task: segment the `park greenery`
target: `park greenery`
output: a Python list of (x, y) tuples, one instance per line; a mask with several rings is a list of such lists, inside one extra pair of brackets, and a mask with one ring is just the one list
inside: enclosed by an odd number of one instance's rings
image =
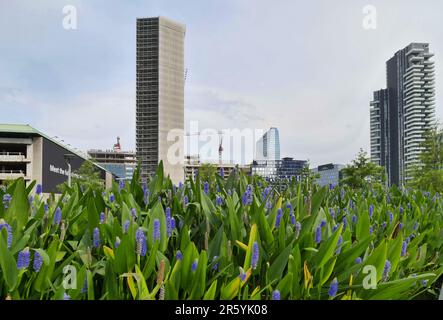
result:
[(438, 192), (416, 189), (387, 188), (376, 180), (366, 178), (376, 173), (361, 167), (367, 164), (361, 156), (354, 163), (355, 168), (347, 171), (349, 178), (344, 185), (320, 187), (312, 183), (289, 181), (282, 190), (255, 176), (247, 176), (235, 169), (226, 180), (217, 172), (204, 179), (198, 174), (175, 186), (164, 174), (161, 162), (155, 175), (146, 183), (139, 183), (139, 170), (130, 183), (115, 183), (108, 191), (77, 180), (59, 196), (43, 197), (40, 186), (33, 183), (27, 186), (22, 178), (0, 190), (0, 299), (70, 299), (74, 300), (111, 299), (246, 299), (329, 299), (344, 300), (367, 299), (437, 299), (442, 284), (443, 264), (443, 200)]

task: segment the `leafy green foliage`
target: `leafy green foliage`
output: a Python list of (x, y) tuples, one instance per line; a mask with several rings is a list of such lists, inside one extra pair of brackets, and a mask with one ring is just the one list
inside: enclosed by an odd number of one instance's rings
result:
[(341, 184), (348, 186), (354, 189), (359, 189), (363, 188), (367, 186), (371, 186), (375, 187), (378, 185), (383, 184), (386, 179), (383, 167), (378, 166), (371, 162), (366, 152), (361, 149), (355, 160), (353, 160), (351, 164), (342, 169), (343, 179), (341, 180)]
[[(216, 175), (210, 182), (209, 193), (204, 192), (204, 181), (200, 175), (177, 187), (164, 175), (161, 163), (156, 174), (145, 186), (134, 180), (124, 186), (116, 184), (109, 190), (98, 189), (93, 184), (82, 188), (77, 184), (57, 198), (44, 199), (38, 195), (31, 196), (31, 188), (26, 188), (23, 179), (16, 180), (5, 190), (0, 188), (0, 199), (7, 193), (13, 197), (0, 205), (0, 299), (62, 299), (66, 294), (72, 299), (270, 299), (274, 290), (279, 290), (283, 299), (393, 299), (436, 298), (440, 291), (443, 269), (443, 201), (439, 194), (410, 190), (373, 188), (363, 183), (358, 191), (347, 187), (323, 188), (313, 185), (289, 183), (286, 189), (264, 193), (267, 183), (258, 177), (249, 177), (234, 171), (226, 181)], [(366, 266), (373, 266), (377, 272), (375, 278), (377, 289), (368, 289), (363, 286)], [(77, 271), (76, 288), (64, 288), (66, 266), (71, 266)], [(17, 265), (23, 250), (30, 250), (30, 264), (18, 270)], [(328, 289), (334, 278), (339, 284), (337, 295), (329, 298)], [(34, 268), (37, 252), (42, 257), (39, 271)], [(146, 239), (146, 251), (139, 239), (141, 233)], [(391, 269), (385, 274), (386, 261)], [(56, 220), (61, 211), (61, 221)]]

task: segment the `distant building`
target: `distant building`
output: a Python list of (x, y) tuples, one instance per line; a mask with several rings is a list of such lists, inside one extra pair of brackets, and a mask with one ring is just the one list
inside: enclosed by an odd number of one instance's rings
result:
[(251, 170), (251, 166), (247, 165), (240, 165), (232, 163), (209, 163), (201, 162), (199, 156), (185, 156), (185, 174), (186, 178), (194, 177), (195, 175), (203, 164), (210, 164), (217, 168), (217, 173), (221, 173), (221, 168), (223, 168), (224, 178), (227, 178), (235, 169), (239, 170), (248, 175), (250, 174)]
[(136, 157), (135, 152), (127, 151), (121, 151), (120, 138), (117, 138), (117, 143), (114, 145), (113, 150), (98, 150), (94, 149), (88, 151), (88, 154), (94, 162), (105, 168), (114, 174), (117, 180), (131, 180), (137, 165)]
[[(185, 26), (163, 17), (137, 19), (136, 78), (136, 148), (137, 158), (141, 163), (141, 175), (143, 180), (154, 174), (160, 161), (163, 161), (165, 174), (170, 176), (173, 182), (177, 183), (183, 180), (183, 169), (184, 145), (183, 141), (184, 121), (184, 48)], [(177, 138), (178, 141), (167, 139), (170, 132), (175, 136), (168, 138)], [(172, 147), (171, 155), (176, 159), (168, 159), (168, 153)]]
[(278, 128), (272, 127), (257, 141), (256, 146), (256, 152), (254, 160), (261, 161), (272, 160), (270, 161), (280, 160), (280, 144), (279, 133)]
[(276, 182), (282, 180), (286, 181), (290, 180), (294, 177), (298, 182), (300, 179), (302, 170), (308, 165), (307, 161), (303, 160), (295, 160), (292, 158), (287, 157), (280, 160), (254, 160), (251, 166), (251, 171), (252, 175), (257, 175), (261, 176), (265, 178), (271, 182), (274, 181)]
[(420, 165), (419, 156), (423, 149), (422, 144), (426, 130), (431, 129), (435, 123), (435, 87), (433, 54), (429, 51), (429, 43), (411, 43), (406, 47), (396, 52), (394, 56), (387, 61), (387, 88), (374, 92), (374, 99), (370, 102), (371, 138), (371, 158), (374, 163), (385, 167), (389, 184), (401, 186), (411, 178), (411, 172), (416, 165)]
[[(28, 125), (10, 125), (0, 124), (0, 184), (8, 180), (13, 180), (19, 178), (23, 178), (27, 184), (34, 181), (42, 185), (43, 193), (59, 193), (57, 186), (67, 181), (69, 174), (69, 163), (71, 167), (71, 174), (81, 166), (85, 161), (89, 161), (87, 156), (49, 137)], [(95, 164), (105, 182), (107, 187), (112, 186), (112, 173), (99, 165)]]
[(336, 164), (330, 163), (328, 164), (321, 165), (316, 168), (312, 169), (313, 174), (314, 173), (319, 174), (320, 178), (317, 178), (316, 183), (321, 186), (334, 185), (334, 186), (338, 185), (342, 177), (341, 171), (345, 166), (341, 164)]

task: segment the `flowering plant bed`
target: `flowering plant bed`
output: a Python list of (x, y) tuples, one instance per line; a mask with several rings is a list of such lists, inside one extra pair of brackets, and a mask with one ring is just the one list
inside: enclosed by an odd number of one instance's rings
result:
[(0, 193), (3, 203), (0, 207), (0, 298), (16, 299), (436, 299), (440, 291), (443, 268), (443, 201), (439, 195), (413, 190), (384, 189), (355, 191), (340, 187), (320, 187), (305, 183), (287, 183), (284, 191), (277, 190), (258, 177), (248, 177), (234, 171), (226, 181), (218, 175), (211, 181), (201, 181), (199, 176), (175, 187), (164, 175), (161, 163), (156, 174), (147, 184), (138, 183), (138, 171), (130, 184), (114, 184), (112, 190), (83, 190), (79, 184), (69, 188), (59, 197), (50, 196), (46, 201), (41, 194), (41, 186), (30, 185), (26, 187), (23, 179), (17, 180)]

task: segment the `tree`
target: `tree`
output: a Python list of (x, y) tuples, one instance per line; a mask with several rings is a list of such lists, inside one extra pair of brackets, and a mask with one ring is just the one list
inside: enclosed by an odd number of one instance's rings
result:
[(428, 191), (443, 192), (443, 128), (436, 126), (424, 134), (425, 139), (421, 146), (423, 147), (422, 151), (419, 158), (419, 164), (415, 165), (411, 170), (412, 176), (411, 182), (409, 183), (412, 187)]
[(215, 176), (217, 172), (217, 166), (214, 165), (209, 163), (204, 163), (199, 167), (198, 172), (201, 181), (206, 182), (204, 181), (210, 182), (215, 180)]
[[(89, 161), (84, 161), (80, 168), (72, 172), (72, 185), (78, 184), (85, 190), (89, 188), (96, 190), (102, 188), (104, 184), (104, 180), (100, 178), (100, 173), (95, 166), (93, 162)], [(58, 186), (58, 189), (63, 192), (67, 187), (67, 182), (66, 182)]]
[(377, 165), (371, 162), (366, 152), (361, 148), (356, 158), (348, 165), (342, 169), (343, 178), (341, 181), (341, 183), (350, 187), (354, 189), (358, 189), (368, 185), (377, 185), (384, 184), (386, 177), (383, 167)]

